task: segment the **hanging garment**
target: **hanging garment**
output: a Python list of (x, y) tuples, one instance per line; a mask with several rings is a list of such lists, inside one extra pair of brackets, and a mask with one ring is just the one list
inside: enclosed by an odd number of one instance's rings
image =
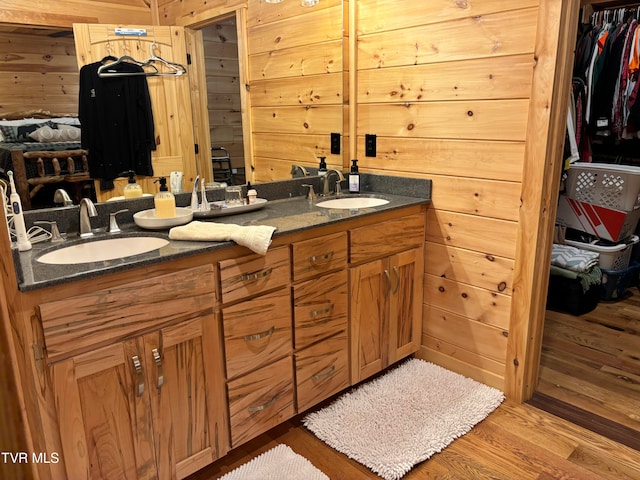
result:
[[(152, 176), (151, 151), (156, 149), (154, 134), (153, 115), (147, 81), (144, 75), (123, 76), (104, 78), (98, 76), (98, 69), (104, 62), (96, 62), (84, 66), (80, 69), (79, 82), (79, 117), (82, 128), (81, 144), (88, 152), (89, 171), (92, 178), (104, 180), (104, 188), (113, 188), (111, 181), (124, 172), (132, 170), (139, 175)], [(132, 63), (121, 62), (114, 68), (123, 73), (141, 73), (143, 68)]]

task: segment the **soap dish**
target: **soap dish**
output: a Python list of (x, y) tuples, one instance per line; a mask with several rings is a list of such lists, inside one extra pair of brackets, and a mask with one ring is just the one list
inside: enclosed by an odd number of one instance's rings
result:
[(193, 211), (189, 208), (184, 208), (178, 207), (176, 210), (176, 217), (168, 218), (156, 218), (156, 214), (155, 209), (144, 210), (134, 214), (133, 217), (135, 224), (144, 229), (157, 230), (161, 230), (188, 223), (193, 219)]

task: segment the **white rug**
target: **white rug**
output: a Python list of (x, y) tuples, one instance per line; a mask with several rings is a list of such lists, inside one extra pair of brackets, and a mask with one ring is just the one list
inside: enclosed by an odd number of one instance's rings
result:
[(218, 480), (330, 480), (329, 477), (313, 466), (313, 464), (305, 458), (297, 454), (288, 446), (283, 444), (280, 444), (270, 450), (254, 458), (247, 463), (224, 475)]
[(303, 424), (318, 437), (332, 447), (364, 465), (386, 480), (398, 480), (418, 463), (427, 459), (467, 432), (501, 404), (504, 399), (502, 392), (423, 360), (411, 359), (385, 375), (364, 384), (345, 394), (323, 409), (308, 415), (303, 419)]

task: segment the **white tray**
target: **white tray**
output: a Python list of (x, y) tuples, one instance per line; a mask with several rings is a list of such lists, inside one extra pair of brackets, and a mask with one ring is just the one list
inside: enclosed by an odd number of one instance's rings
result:
[(249, 212), (263, 208), (268, 202), (266, 199), (256, 198), (256, 202), (252, 204), (245, 204), (234, 206), (227, 206), (224, 201), (214, 202), (210, 202), (212, 208), (208, 211), (193, 211), (193, 218), (210, 218), (236, 214)]
[(156, 218), (155, 209), (144, 210), (136, 213), (133, 216), (134, 221), (139, 227), (152, 230), (161, 230), (170, 228), (174, 226), (182, 225), (190, 222), (193, 217), (193, 213), (190, 208), (184, 208), (176, 207), (176, 217), (170, 218)]

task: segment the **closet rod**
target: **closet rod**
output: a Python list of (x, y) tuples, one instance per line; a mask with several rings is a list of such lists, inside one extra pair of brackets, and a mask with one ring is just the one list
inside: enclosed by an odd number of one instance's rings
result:
[(631, 8), (640, 6), (640, 2), (616, 1), (608, 1), (604, 2), (585, 2), (582, 6), (590, 6), (594, 11), (609, 10), (613, 9), (622, 8)]

